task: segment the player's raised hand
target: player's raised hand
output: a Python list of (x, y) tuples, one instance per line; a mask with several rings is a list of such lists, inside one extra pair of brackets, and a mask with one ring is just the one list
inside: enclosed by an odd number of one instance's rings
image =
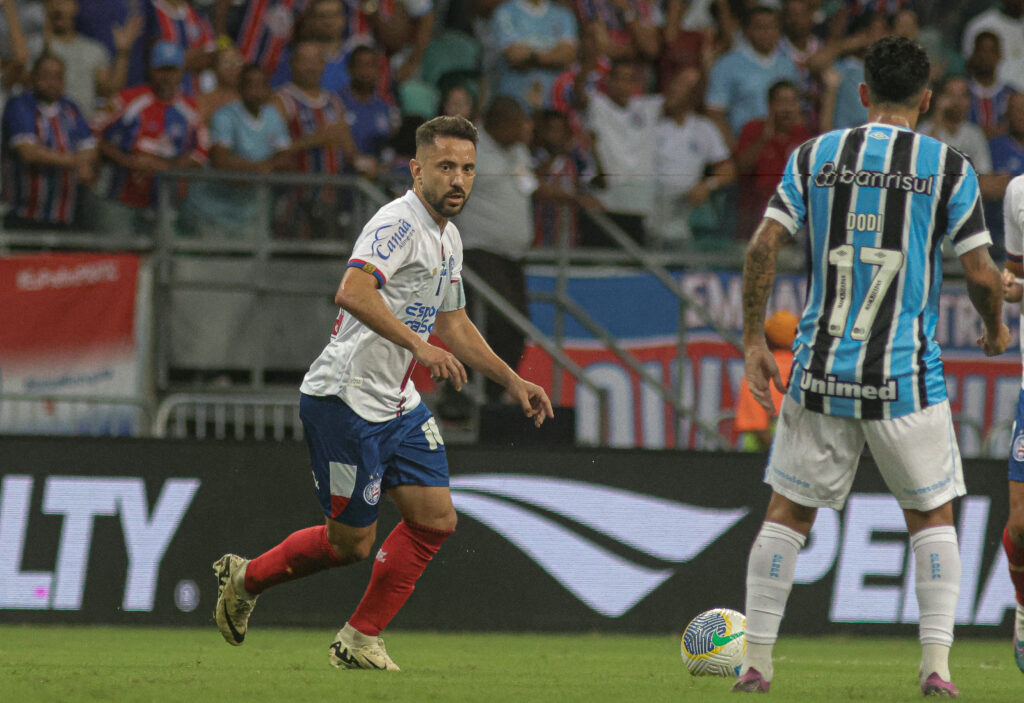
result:
[(414, 357), (418, 363), (428, 368), (434, 381), (447, 380), (454, 386), (457, 391), (461, 391), (462, 385), (467, 383), (467, 373), (461, 362), (450, 352), (442, 348), (425, 342), (414, 351)]
[(553, 409), (550, 400), (542, 387), (518, 377), (506, 389), (511, 398), (520, 403), (525, 415), (533, 420), (536, 427), (540, 427), (546, 418), (554, 416)]
[(1003, 353), (1008, 347), (1011, 341), (1009, 329), (1004, 323), (1000, 322), (998, 329), (994, 334), (987, 327), (983, 335), (977, 342), (987, 356), (995, 356)]
[(776, 411), (769, 384), (773, 383), (780, 392), (786, 392), (787, 388), (781, 377), (779, 369), (774, 357), (768, 348), (764, 344), (748, 346), (745, 351), (745, 376), (752, 394), (762, 407), (774, 416)]

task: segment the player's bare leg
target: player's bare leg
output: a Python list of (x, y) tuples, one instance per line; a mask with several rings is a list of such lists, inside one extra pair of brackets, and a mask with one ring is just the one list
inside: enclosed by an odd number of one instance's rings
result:
[(926, 696), (959, 697), (960, 693), (951, 680), (948, 660), (953, 638), (953, 629), (960, 584), (961, 568), (957, 537), (953, 522), (952, 501), (930, 511), (904, 510), (916, 567), (916, 593), (920, 607), (919, 636), (922, 646), (922, 659), (919, 675), (922, 692)]
[(243, 643), (247, 630), (247, 624), (258, 594), (275, 585), (316, 573), (325, 569), (361, 561), (369, 555), (376, 535), (376, 524), (365, 527), (350, 527), (328, 518), (325, 525), (312, 527), (295, 532), (274, 548), (254, 559), (248, 560), (233, 554), (225, 554), (213, 565), (218, 581), (218, 598), (215, 615), (219, 630), (228, 643), (237, 646)]
[(380, 633), (394, 617), (414, 590), (416, 582), (445, 540), (454, 532), (457, 520), (448, 487), (402, 485), (389, 491), (403, 518), (381, 545), (376, 556), (370, 583), (352, 617), (338, 633), (329, 650), (330, 663), (336, 667), (398, 670), (397, 666), (386, 652)]
[(816, 517), (816, 509), (801, 505), (773, 491), (764, 522), (750, 551), (746, 584), (746, 636), (747, 644), (739, 678), (733, 688), (733, 692), (767, 693), (773, 676), (772, 653), (792, 585), (797, 555), (804, 544)]
[(1012, 480), (1009, 483), (1009, 515), (1003, 536), (1003, 544), (1008, 560), (1010, 576), (1015, 588), (1017, 603), (1014, 624), (1014, 660), (1019, 669), (1024, 673), (1024, 482)]

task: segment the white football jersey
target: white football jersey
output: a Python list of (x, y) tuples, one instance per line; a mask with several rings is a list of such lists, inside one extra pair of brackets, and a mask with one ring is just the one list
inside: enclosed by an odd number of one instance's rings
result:
[[(1021, 263), (1024, 259), (1024, 175), (1013, 178), (1010, 182), (1005, 193), (1003, 205), (1004, 227), (1004, 243), (1007, 260)], [(1021, 330), (1024, 330), (1024, 302), (1021, 302)], [(1022, 357), (1024, 357), (1024, 342), (1021, 346)], [(1024, 380), (1022, 380), (1022, 388), (1024, 388)]]
[[(377, 278), (379, 291), (386, 305), (397, 318), (425, 340), (430, 336), (438, 312), (459, 309), (455, 295), (446, 300), (449, 289), (460, 281), (463, 262), (462, 242), (456, 226), (449, 221), (442, 232), (415, 192), (410, 190), (403, 196), (383, 206), (368, 222), (356, 242), (348, 266), (361, 268)], [(391, 420), (414, 408), (421, 399), (411, 379), (415, 361), (411, 352), (383, 338), (342, 309), (335, 324), (330, 342), (311, 366), (300, 387), (303, 393), (316, 396), (337, 396), (362, 418), (373, 423)]]

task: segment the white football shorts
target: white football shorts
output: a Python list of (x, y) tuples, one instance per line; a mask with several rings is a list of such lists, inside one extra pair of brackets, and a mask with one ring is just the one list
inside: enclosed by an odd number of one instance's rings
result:
[(881, 420), (868, 420), (831, 416), (808, 410), (787, 395), (783, 400), (764, 480), (778, 493), (803, 506), (842, 509), (852, 485), (865, 442), (869, 446), (884, 481), (903, 509), (930, 510), (966, 493), (961, 459), (953, 428), (948, 400), (898, 418)]

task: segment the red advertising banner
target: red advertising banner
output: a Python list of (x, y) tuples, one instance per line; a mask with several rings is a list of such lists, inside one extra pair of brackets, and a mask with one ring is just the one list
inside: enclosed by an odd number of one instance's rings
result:
[[(0, 432), (131, 434), (139, 421), (137, 410), (129, 405), (88, 402), (86, 398), (134, 397), (138, 394), (140, 366), (136, 351), (135, 312), (139, 260), (136, 256), (103, 254), (39, 254), (0, 258)], [(82, 402), (67, 400), (67, 396), (83, 396)], [(40, 397), (40, 401), (24, 400), (24, 396)]]

